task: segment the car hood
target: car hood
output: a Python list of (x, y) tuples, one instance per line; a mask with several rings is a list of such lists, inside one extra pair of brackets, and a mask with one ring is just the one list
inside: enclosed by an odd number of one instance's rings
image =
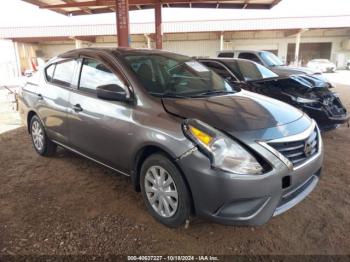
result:
[(322, 79), (316, 76), (312, 75), (300, 75), (296, 76), (291, 76), (290, 78), (304, 86), (310, 89), (319, 88), (332, 88), (332, 86), (329, 82)]
[(269, 69), (278, 75), (281, 76), (301, 75), (305, 74), (310, 75), (316, 74), (321, 72), (313, 70), (309, 68), (304, 67), (300, 67), (282, 66), (276, 66)]
[(273, 78), (251, 81), (248, 83), (263, 85), (267, 87), (271, 85), (282, 89), (280, 90), (285, 92), (290, 91), (295, 92), (300, 94), (312, 92), (325, 91), (329, 92), (329, 88), (332, 88), (332, 85), (328, 82), (321, 79), (315, 76), (307, 75), (292, 75), (294, 76), (285, 77)]
[(163, 104), (166, 111), (174, 115), (184, 118), (191, 118), (198, 119), (216, 128), (226, 132), (247, 131), (269, 128), (287, 124), (297, 120), (303, 116), (302, 112), (285, 103), (254, 93), (243, 90), (235, 94), (229, 95), (187, 99), (177, 98), (163, 98)]

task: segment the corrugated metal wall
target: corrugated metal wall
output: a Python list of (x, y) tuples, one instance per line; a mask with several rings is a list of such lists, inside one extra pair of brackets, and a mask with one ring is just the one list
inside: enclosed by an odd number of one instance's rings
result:
[[(248, 31), (246, 32), (224, 32), (224, 48), (229, 50), (236, 49), (273, 50), (277, 50), (279, 57), (286, 61), (287, 57), (287, 47), (289, 43), (295, 43), (295, 36), (285, 37), (285, 32), (281, 31), (272, 31), (254, 32)], [(191, 56), (215, 57), (220, 47), (220, 33), (216, 32), (200, 32), (198, 33), (188, 33), (164, 34), (163, 43), (163, 49)], [(349, 38), (349, 29), (330, 29), (326, 30), (311, 30), (303, 33), (301, 39), (302, 43), (332, 42), (331, 58), (335, 62), (337, 62), (340, 67), (344, 66), (345, 61), (350, 58), (350, 51), (343, 48), (342, 43)], [(37, 47), (44, 58), (48, 59), (61, 53), (75, 48), (74, 40), (61, 42), (46, 42), (40, 43)], [(98, 36), (95, 43), (84, 42), (82, 46), (85, 47), (91, 46), (96, 47), (116, 47), (116, 36)], [(143, 35), (132, 35), (131, 40), (131, 47), (138, 48), (147, 48), (147, 38)], [(152, 40), (151, 44), (154, 48), (154, 43)]]
[[(311, 29), (324, 28), (340, 28), (349, 27), (350, 23), (350, 15), (343, 15), (339, 16), (322, 16), (300, 17), (282, 17), (239, 19), (189, 21), (163, 22), (163, 33), (209, 32), (232, 31), (275, 30), (292, 29), (307, 28)], [(62, 36), (67, 36), (116, 35), (116, 26), (113, 24), (92, 24), (88, 25), (69, 25), (47, 26), (6, 27), (0, 28), (0, 38), (27, 37)], [(154, 22), (147, 23), (130, 23), (130, 34), (150, 34), (155, 32)]]
[(163, 43), (163, 49), (166, 50), (175, 52), (191, 56), (207, 56), (205, 57), (215, 56), (216, 52), (220, 48), (220, 44), (218, 40), (195, 40), (197, 41), (192, 40), (188, 40), (186, 41), (167, 41)]

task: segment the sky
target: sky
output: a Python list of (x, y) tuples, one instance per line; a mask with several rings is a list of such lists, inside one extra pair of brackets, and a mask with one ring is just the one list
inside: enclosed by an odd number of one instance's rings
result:
[[(195, 9), (163, 8), (162, 15), (164, 21), (179, 21), (202, 20), (228, 19), (241, 18), (257, 18), (268, 17), (299, 16), (338, 15), (350, 15), (350, 0), (283, 0), (279, 4), (270, 10), (244, 10), (210, 9)], [(115, 13), (104, 14), (69, 17), (46, 10), (40, 9), (33, 5), (17, 0), (11, 0), (9, 1), (3, 1), (0, 11), (0, 27), (43, 25), (83, 24), (96, 24), (115, 23)], [(130, 11), (130, 21), (133, 23), (146, 22), (150, 22), (154, 21), (154, 11), (151, 9), (147, 10)]]

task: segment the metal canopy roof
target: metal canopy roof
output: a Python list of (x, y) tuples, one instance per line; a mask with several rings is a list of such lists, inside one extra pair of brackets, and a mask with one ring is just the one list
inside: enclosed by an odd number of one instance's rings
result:
[[(40, 0), (22, 0), (35, 5), (40, 8), (53, 10), (54, 11), (66, 15), (82, 15), (115, 12), (116, 8), (116, 0)], [(198, 8), (218, 8), (241, 9), (270, 9), (282, 0), (160, 0), (161, 4), (165, 7)], [(129, 9), (133, 10), (153, 8), (157, 0), (129, 0)]]

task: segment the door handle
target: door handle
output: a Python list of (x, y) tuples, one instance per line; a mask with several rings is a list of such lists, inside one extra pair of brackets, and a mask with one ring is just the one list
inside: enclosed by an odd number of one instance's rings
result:
[(38, 98), (38, 100), (43, 100), (43, 96), (41, 94), (37, 94)]
[(76, 112), (80, 112), (83, 111), (83, 110), (80, 104), (77, 104), (73, 106), (73, 110)]

